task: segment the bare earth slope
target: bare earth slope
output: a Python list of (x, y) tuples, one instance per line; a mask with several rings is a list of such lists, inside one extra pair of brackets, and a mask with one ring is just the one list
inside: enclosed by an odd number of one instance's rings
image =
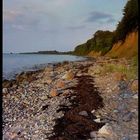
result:
[(137, 55), (138, 51), (138, 32), (133, 32), (129, 34), (128, 35), (125, 40), (124, 42), (119, 42), (113, 45), (112, 49), (106, 54), (106, 56), (117, 57), (125, 57), (129, 58), (134, 56)]

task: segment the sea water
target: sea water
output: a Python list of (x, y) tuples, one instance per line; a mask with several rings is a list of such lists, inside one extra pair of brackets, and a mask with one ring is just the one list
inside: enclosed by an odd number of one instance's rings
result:
[(24, 71), (29, 71), (34, 70), (45, 67), (46, 66), (50, 63), (54, 63), (66, 61), (73, 61), (82, 60), (86, 58), (72, 55), (64, 55), (40, 54), (3, 54), (3, 79), (11, 79), (15, 78), (15, 75), (20, 73)]

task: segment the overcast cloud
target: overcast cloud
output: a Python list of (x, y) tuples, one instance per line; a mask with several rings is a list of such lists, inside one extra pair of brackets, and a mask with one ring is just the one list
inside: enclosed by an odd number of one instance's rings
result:
[(118, 22), (122, 17), (122, 10), (128, 0), (67, 0), (4, 0), (3, 18), (4, 22), (3, 27), (3, 52), (22, 52), (46, 50), (51, 50), (66, 51), (73, 50), (76, 45), (83, 43), (88, 39), (98, 30), (111, 30), (111, 31), (115, 29)]

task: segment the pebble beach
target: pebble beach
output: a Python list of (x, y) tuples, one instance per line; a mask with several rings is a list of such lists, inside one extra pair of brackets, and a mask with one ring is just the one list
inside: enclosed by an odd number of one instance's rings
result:
[(124, 75), (120, 73), (108, 73), (102, 74), (101, 68), (108, 63), (116, 64), (122, 64), (129, 68), (129, 62), (125, 59), (113, 59), (105, 57), (101, 57), (96, 59), (88, 59), (80, 61), (70, 62), (67, 61), (50, 65), (40, 70), (32, 72), (22, 72), (21, 74), (17, 75), (15, 80), (3, 80), (3, 101), (2, 103), (3, 111), (2, 115), (3, 119), (3, 140), (137, 140), (138, 138), (138, 78), (132, 79), (131, 80), (125, 79)]

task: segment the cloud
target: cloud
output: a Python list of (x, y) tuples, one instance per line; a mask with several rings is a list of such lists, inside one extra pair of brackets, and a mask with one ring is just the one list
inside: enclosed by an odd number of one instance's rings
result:
[(26, 28), (27, 29), (32, 28), (36, 27), (35, 28), (39, 25), (41, 18), (39, 14), (37, 13), (30, 12), (29, 8), (27, 11), (27, 7), (25, 10), (25, 8), (21, 8), (23, 9), (20, 9), (20, 11), (16, 10), (17, 9), (13, 10), (5, 10), (4, 13), (4, 23), (5, 25), (10, 27), (14, 29), (17, 29), (22, 30)]
[(106, 13), (97, 11), (93, 11), (93, 13), (92, 11), (86, 21), (89, 22), (97, 22), (104, 21), (109, 23), (110, 22), (114, 22), (115, 20), (113, 16), (113, 15)]
[(66, 28), (72, 30), (77, 30), (82, 29), (86, 27), (85, 25), (80, 25), (78, 26), (70, 26)]
[(48, 0), (48, 3), (46, 3), (52, 5), (50, 6), (59, 7), (63, 7), (68, 5), (72, 2), (74, 1), (72, 0)]
[(25, 30), (25, 27), (21, 25), (17, 25), (13, 24), (10, 26), (14, 29), (23, 30)]
[(113, 18), (111, 18), (107, 20), (107, 23), (111, 23), (117, 21)]
[(4, 21), (7, 22), (12, 22), (18, 17), (22, 15), (21, 12), (13, 10), (5, 10), (3, 13)]

